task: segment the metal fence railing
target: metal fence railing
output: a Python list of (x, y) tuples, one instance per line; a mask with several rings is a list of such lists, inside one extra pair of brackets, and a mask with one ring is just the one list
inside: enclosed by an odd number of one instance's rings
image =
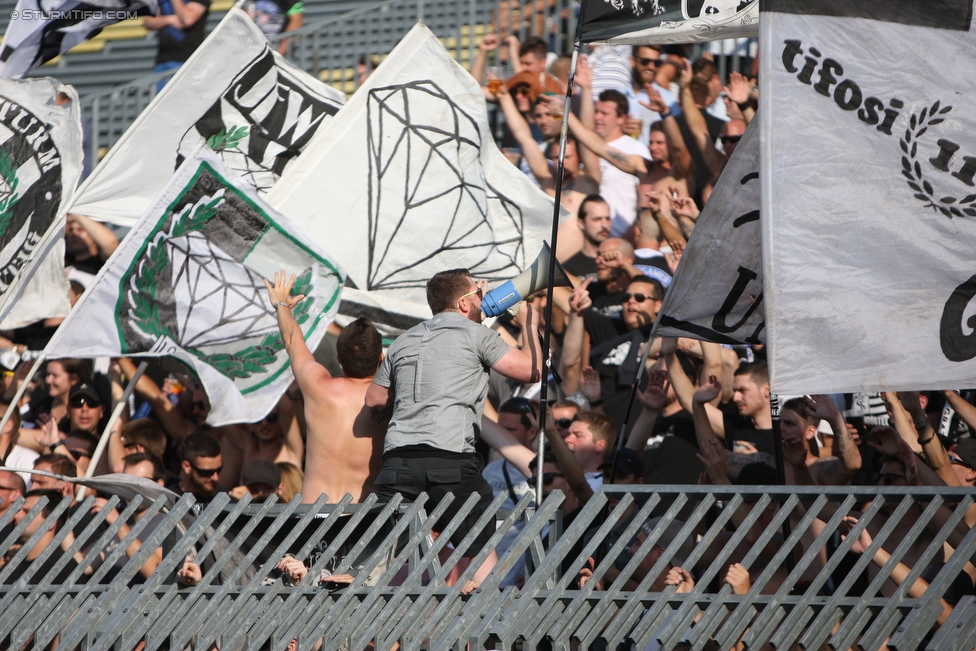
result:
[[(468, 550), (478, 527), (453, 548), (448, 541), (467, 513), (435, 527), (447, 503), (426, 514), (423, 497), (413, 504), (394, 502), (326, 505), (324, 495), (314, 505), (236, 502), (221, 494), (208, 505), (194, 504), (192, 498), (147, 500), (128, 492), (128, 504), (114, 496), (92, 516), (93, 498), (79, 504), (16, 501), (1, 517), (0, 648), (42, 648), (57, 640), (59, 649), (208, 649), (285, 649), (295, 639), (299, 648), (393, 649), (534, 648), (646, 648), (653, 640), (670, 650), (683, 640), (694, 649), (743, 647), (863, 649), (971, 649), (976, 641), (976, 606), (966, 564), (976, 555), (976, 538), (963, 519), (973, 504), (973, 490), (956, 488), (736, 487), (675, 486), (609, 486), (598, 492), (583, 508), (564, 516), (557, 490), (536, 511), (527, 495), (508, 512), (500, 495), (480, 523), (499, 525), (488, 545), (476, 553)], [(478, 590), (462, 595), (462, 587), (514, 525), (522, 528)], [(275, 567), (286, 553), (304, 561), (310, 573), (296, 585), (290, 585)], [(176, 574), (189, 555), (202, 567), (202, 580), (194, 588), (180, 585)], [(695, 585), (665, 585), (672, 565), (691, 571)], [(748, 569), (748, 581), (725, 575), (732, 562)], [(593, 575), (580, 586), (580, 568)], [(351, 584), (336, 580), (348, 572)], [(944, 559), (945, 544), (955, 551)]]
[[(381, 0), (363, 3), (355, 10), (302, 27), (272, 40), (273, 45), (284, 39), (289, 42), (287, 57), (300, 68), (350, 94), (355, 90), (362, 76), (381, 61), (419, 19), (434, 31), (457, 60), (467, 67), (473, 59), (483, 36), (490, 29), (501, 27), (523, 39), (533, 35), (543, 36), (555, 51), (571, 50), (577, 0), (529, 0), (523, 3), (516, 0)], [(161, 82), (172, 77), (175, 71), (142, 77), (109, 91), (82, 97), (82, 115), (92, 123), (91, 152), (95, 161), (116, 142), (156, 95)]]

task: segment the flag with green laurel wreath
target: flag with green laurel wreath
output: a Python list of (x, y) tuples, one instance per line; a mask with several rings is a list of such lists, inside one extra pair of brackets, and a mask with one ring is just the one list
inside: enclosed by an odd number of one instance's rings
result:
[(268, 413), (293, 379), (281, 334), (263, 281), (281, 269), (297, 277), (293, 293), (306, 295), (292, 310), (311, 349), (315, 349), (335, 315), (345, 275), (336, 263), (291, 223), (264, 203), (253, 188), (229, 171), (213, 152), (201, 146), (179, 169), (95, 280), (48, 345), (47, 356), (111, 356), (162, 357), (185, 368), (203, 383), (213, 407), (207, 422), (211, 425), (258, 421)]

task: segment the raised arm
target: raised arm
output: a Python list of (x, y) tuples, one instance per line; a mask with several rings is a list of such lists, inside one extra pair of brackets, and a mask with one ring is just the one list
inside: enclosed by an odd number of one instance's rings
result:
[(845, 419), (829, 396), (825, 395), (815, 395), (805, 399), (807, 404), (808, 412), (811, 417), (827, 421), (833, 433), (834, 439), (833, 453), (838, 461), (831, 464), (829, 459), (819, 464), (820, 484), (831, 485), (842, 485), (847, 483), (861, 467), (862, 461), (860, 453), (852, 438)]
[(69, 226), (73, 223), (77, 224), (90, 235), (97, 246), (102, 257), (106, 259), (112, 255), (119, 245), (119, 241), (116, 235), (108, 228), (104, 225), (84, 215), (76, 213), (67, 213), (66, 220)]
[(729, 100), (736, 105), (736, 108), (742, 113), (742, 117), (747, 124), (751, 122), (756, 112), (749, 103), (750, 95), (754, 86), (745, 76), (733, 70), (729, 75), (729, 83), (724, 87), (724, 91)]
[(488, 52), (497, 50), (499, 43), (499, 36), (494, 33), (489, 33), (484, 36), (482, 41), (479, 45), (478, 51), (471, 65), (470, 73), (480, 86), (485, 84), (484, 73)]
[[(664, 337), (662, 343), (662, 355), (666, 362), (672, 386), (680, 404), (688, 412), (694, 414), (694, 403), (696, 392), (694, 383), (685, 372), (676, 356), (677, 344), (676, 338), (670, 337)], [(715, 436), (721, 439), (725, 438), (724, 419), (721, 411), (710, 404), (703, 404), (702, 408), (709, 421), (711, 430)], [(722, 386), (720, 382), (716, 376), (716, 384), (720, 395)], [(713, 396), (708, 400), (712, 400), (717, 396)]]
[(491, 368), (507, 377), (526, 383), (538, 382), (542, 378), (543, 364), (541, 345), (538, 335), (538, 325), (537, 314), (527, 301), (522, 301), (518, 317), (521, 328), (520, 339), (521, 348), (510, 348), (509, 352)]
[(487, 417), (483, 415), (481, 437), (490, 447), (498, 452), (524, 475), (528, 477), (534, 473), (530, 463), (536, 456), (535, 452), (524, 445), (506, 429)]
[(503, 83), (495, 95), (501, 107), (510, 130), (518, 142), (531, 171), (535, 177), (544, 188), (553, 187), (554, 179), (547, 159), (532, 135), (529, 125), (518, 109), (511, 95)]
[[(165, 430), (176, 442), (181, 442), (185, 436), (196, 431), (196, 427), (185, 420), (175, 405), (170, 401), (169, 396), (162, 391), (154, 381), (144, 373), (136, 383), (135, 391), (148, 402)], [(136, 365), (129, 358), (119, 358), (119, 366), (126, 377), (133, 377), (136, 371)]]
[[(594, 126), (595, 106), (591, 90), (592, 76), (592, 70), (586, 57), (579, 57), (576, 74), (574, 80), (579, 89), (580, 103), (580, 111), (579, 118), (582, 124), (591, 130)], [(602, 181), (602, 175), (599, 166), (599, 158), (591, 149), (580, 141), (579, 154), (587, 175), (594, 179), (598, 184)], [(565, 106), (565, 110), (570, 110), (570, 117), (574, 117), (570, 108)]]
[(671, 160), (675, 174), (681, 178), (688, 179), (693, 178), (695, 173), (694, 164), (677, 122), (668, 106), (652, 84), (645, 84), (644, 87), (649, 99), (648, 103), (643, 105), (661, 116), (663, 130), (668, 142), (671, 152)]
[(658, 360), (653, 371), (650, 371), (647, 385), (644, 390), (637, 388), (637, 397), (644, 408), (633, 426), (624, 447), (643, 452), (652, 433), (661, 411), (666, 404), (669, 379), (662, 360)]
[(714, 174), (720, 174), (724, 168), (725, 160), (716, 150), (707, 127), (707, 124), (691, 92), (690, 85), (692, 73), (689, 65), (681, 74), (681, 83), (680, 98), (682, 109), (686, 122), (709, 169)]
[(274, 284), (266, 280), (264, 281), (267, 288), (271, 305), (275, 312), (284, 345), (289, 357), (291, 368), (300, 388), (306, 395), (315, 390), (319, 382), (332, 378), (328, 370), (315, 360), (304, 339), (304, 335), (292, 312), (293, 308), (303, 299), (305, 295), (291, 296), (296, 278), (294, 274), (289, 278), (284, 270), (274, 273)]
[(597, 156), (606, 160), (625, 173), (635, 175), (639, 173), (646, 173), (647, 167), (643, 158), (636, 155), (627, 155), (607, 145), (603, 139), (592, 128), (586, 127), (575, 115), (569, 114), (569, 127), (577, 141)]
[(563, 381), (561, 386), (566, 395), (575, 393), (578, 388), (582, 365), (581, 362), (586, 332), (583, 312), (591, 307), (592, 303), (587, 288), (592, 279), (588, 278), (578, 285), (570, 297), (568, 322), (563, 337), (563, 347), (559, 362), (559, 373)]

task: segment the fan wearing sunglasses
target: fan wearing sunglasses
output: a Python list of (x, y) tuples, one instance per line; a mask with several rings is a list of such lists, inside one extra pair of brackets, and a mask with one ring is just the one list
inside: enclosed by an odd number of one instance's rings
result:
[[(564, 380), (563, 389), (567, 394), (576, 391), (581, 366), (591, 365), (600, 375), (602, 398), (605, 412), (615, 419), (615, 426), (619, 429), (630, 395), (630, 391), (639, 362), (640, 347), (644, 343), (661, 307), (664, 291), (657, 281), (646, 276), (637, 276), (631, 279), (622, 297), (621, 321), (623, 326), (622, 334), (612, 319), (589, 308), (591, 302), (586, 288), (581, 285), (573, 294), (570, 301), (570, 316), (564, 336), (564, 349), (559, 371)], [(589, 337), (589, 359), (582, 360), (586, 337)]]
[(94, 434), (100, 432), (105, 413), (101, 398), (96, 390), (89, 383), (82, 383), (72, 386), (68, 400), (68, 408), (67, 423), (61, 422), (58, 427), (65, 429), (65, 424), (69, 430), (82, 430)]

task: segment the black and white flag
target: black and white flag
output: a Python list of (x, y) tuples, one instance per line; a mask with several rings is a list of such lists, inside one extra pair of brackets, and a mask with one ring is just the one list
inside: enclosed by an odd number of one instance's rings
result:
[(266, 37), (243, 11), (234, 7), (138, 118), (84, 182), (72, 211), (103, 221), (130, 226), (143, 214), (177, 168), (196, 146), (204, 143), (217, 154), (224, 164), (263, 194), (268, 192), (287, 167), (300, 156), (317, 130), (331, 118), (345, 102), (345, 95), (289, 63), (269, 47)]
[(761, 78), (764, 135), (761, 148), (764, 282), (772, 391), (786, 394), (952, 388), (972, 385), (976, 372), (976, 77), (973, 73), (973, 0), (915, 1), (768, 0), (763, 6)]
[(756, 37), (759, 30), (759, 0), (584, 0), (580, 13), (582, 42), (592, 42), (637, 45), (699, 42), (722, 39)]
[(759, 120), (758, 115), (750, 124), (728, 163), (698, 220), (664, 300), (655, 328), (655, 335), (685, 337), (726, 344), (757, 344), (765, 342), (765, 315), (763, 307), (763, 280), (759, 201)]
[[(74, 89), (49, 78), (22, 81), (0, 78), (0, 321), (7, 329), (52, 316), (62, 316), (67, 313), (67, 282), (64, 277), (63, 240), (65, 214), (71, 203), (82, 167), (82, 138), (79, 101)], [(35, 273), (37, 281), (28, 282)]]
[(5, 34), (0, 52), (0, 77), (21, 78), (31, 69), (49, 61), (97, 35), (104, 27), (145, 14), (156, 14), (158, 0), (18, 0)]

